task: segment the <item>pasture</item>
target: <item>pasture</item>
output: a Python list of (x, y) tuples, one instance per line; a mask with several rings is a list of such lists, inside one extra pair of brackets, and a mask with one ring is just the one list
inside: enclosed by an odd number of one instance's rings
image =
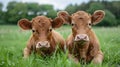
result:
[[(120, 67), (120, 27), (95, 27), (93, 28), (99, 40), (101, 45), (100, 45), (102, 50), (104, 54), (104, 59), (103, 64), (99, 65), (89, 64), (90, 65), (85, 65), (75, 64), (71, 59), (70, 61), (67, 57), (67, 53), (65, 54), (61, 52), (60, 53), (56, 53), (49, 57), (44, 58), (39, 56), (34, 56), (34, 54), (33, 54), (27, 59), (23, 59), (22, 56), (23, 50), (26, 45), (27, 41), (29, 38), (31, 34), (31, 31), (25, 31), (21, 30), (18, 26), (8, 25), (0, 25), (0, 67), (79, 67), (83, 66), (88, 67)], [(55, 30), (57, 31), (66, 39), (68, 35), (69, 35), (71, 31), (70, 26), (63, 26), (60, 28)]]

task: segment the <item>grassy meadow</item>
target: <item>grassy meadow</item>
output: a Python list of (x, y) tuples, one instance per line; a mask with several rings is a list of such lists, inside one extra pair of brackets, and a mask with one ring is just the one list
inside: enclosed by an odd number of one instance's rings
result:
[[(100, 65), (96, 65), (92, 64), (86, 65), (75, 64), (71, 59), (70, 61), (67, 57), (67, 54), (62, 53), (56, 54), (56, 53), (51, 56), (52, 57), (43, 58), (39, 56), (37, 56), (35, 57), (33, 53), (28, 59), (23, 59), (22, 56), (23, 50), (26, 45), (27, 41), (28, 40), (30, 35), (31, 35), (31, 31), (25, 31), (21, 30), (18, 26), (8, 25), (0, 25), (0, 67), (82, 67), (80, 66), (85, 67), (120, 67), (120, 27), (95, 27), (93, 28), (95, 32), (99, 39), (101, 45), (101, 50), (103, 51), (104, 55), (104, 60), (102, 64)], [(66, 39), (69, 34), (70, 34), (71, 30), (69, 26), (64, 26), (55, 30), (57, 31)]]

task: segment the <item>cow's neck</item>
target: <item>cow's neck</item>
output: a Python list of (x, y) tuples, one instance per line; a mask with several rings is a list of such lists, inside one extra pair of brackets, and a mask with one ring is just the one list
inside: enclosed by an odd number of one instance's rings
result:
[(90, 42), (93, 42), (91, 43), (95, 42), (99, 44), (99, 42), (95, 33), (92, 29), (91, 29), (87, 35), (88, 35)]

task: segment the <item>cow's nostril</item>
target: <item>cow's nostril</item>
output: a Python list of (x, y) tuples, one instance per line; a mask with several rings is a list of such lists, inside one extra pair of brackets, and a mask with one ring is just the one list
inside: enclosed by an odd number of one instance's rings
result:
[(77, 35), (77, 39), (80, 39), (79, 35), (78, 37)]
[(87, 39), (87, 36), (84, 36), (84, 39)]
[(50, 47), (50, 45), (47, 41), (46, 46), (46, 47)]
[(48, 43), (46, 45), (48, 48)]
[(39, 43), (39, 46), (41, 46), (41, 43)]

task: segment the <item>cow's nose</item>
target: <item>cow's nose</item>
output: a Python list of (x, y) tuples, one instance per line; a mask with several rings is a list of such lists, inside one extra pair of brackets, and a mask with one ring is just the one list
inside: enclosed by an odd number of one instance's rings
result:
[(36, 48), (43, 48), (41, 47), (49, 48), (50, 46), (49, 42), (47, 41), (42, 41), (37, 43)]
[(87, 35), (85, 34), (78, 34), (80, 35), (76, 35), (75, 40), (76, 41), (82, 41), (80, 40), (85, 41), (89, 41), (89, 39)]

